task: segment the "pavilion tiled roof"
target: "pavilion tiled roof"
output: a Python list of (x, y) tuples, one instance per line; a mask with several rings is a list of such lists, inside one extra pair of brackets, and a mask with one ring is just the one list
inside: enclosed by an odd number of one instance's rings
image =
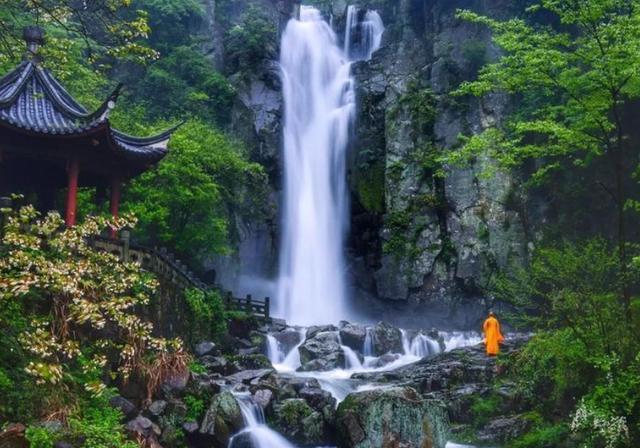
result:
[(159, 162), (166, 154), (168, 141), (175, 128), (170, 129), (158, 135), (143, 138), (130, 136), (111, 127), (108, 118), (109, 112), (114, 106), (120, 90), (119, 85), (97, 110), (90, 112), (71, 96), (54, 76), (38, 62), (38, 58), (32, 58), (24, 61), (0, 80), (0, 123), (33, 134), (53, 136), (64, 136), (89, 134), (100, 127), (106, 129), (109, 145), (116, 154), (132, 162), (147, 165)]

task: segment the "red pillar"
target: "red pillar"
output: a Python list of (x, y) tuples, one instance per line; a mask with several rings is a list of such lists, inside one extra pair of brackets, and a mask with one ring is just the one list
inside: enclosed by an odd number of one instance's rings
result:
[(66, 225), (70, 227), (74, 226), (76, 222), (77, 196), (79, 169), (79, 163), (77, 158), (74, 157), (69, 160), (67, 171), (68, 171), (68, 187), (66, 209)]
[[(119, 178), (115, 177), (111, 179), (110, 192), (110, 211), (113, 218), (117, 218), (119, 213), (119, 207), (121, 195), (121, 182)], [(116, 239), (116, 233), (115, 229), (111, 229), (111, 237)]]

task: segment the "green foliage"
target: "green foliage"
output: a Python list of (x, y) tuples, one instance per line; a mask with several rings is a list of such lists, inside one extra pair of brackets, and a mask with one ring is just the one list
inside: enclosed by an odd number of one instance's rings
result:
[(383, 213), (385, 205), (385, 171), (384, 164), (380, 162), (376, 162), (365, 170), (359, 171), (355, 182), (359, 200), (363, 207), (369, 211), (377, 213)]
[(69, 418), (69, 427), (67, 431), (72, 439), (78, 439), (83, 440), (82, 446), (88, 448), (135, 448), (139, 445), (131, 441), (127, 441), (125, 436), (124, 429), (120, 423), (122, 419), (122, 415), (119, 410), (110, 406), (106, 394), (105, 396), (94, 398), (84, 403), (80, 408), (79, 412)]
[(186, 421), (199, 421), (202, 417), (206, 409), (206, 404), (204, 399), (200, 396), (195, 396), (187, 393), (183, 400), (187, 408), (187, 413), (185, 417)]
[(190, 289), (185, 292), (185, 299), (189, 313), (189, 326), (190, 340), (194, 342), (210, 338), (219, 338), (227, 329), (224, 303), (219, 292), (215, 290), (204, 291), (197, 289)]
[(109, 226), (120, 227), (134, 223), (125, 217), (114, 223), (101, 218), (91, 218), (73, 228), (65, 228), (59, 215), (53, 212), (42, 218), (30, 205), (10, 214), (0, 246), (0, 320), (3, 344), (0, 349), (2, 388), (6, 389), (0, 409), (2, 415), (26, 421), (50, 413), (65, 413), (77, 405), (78, 398), (88, 395), (99, 396), (105, 391), (105, 379), (119, 377), (125, 379), (134, 374), (143, 381), (154, 371), (155, 356), (168, 359), (181, 353), (179, 341), (169, 341), (151, 336), (152, 326), (134, 314), (135, 307), (145, 306), (156, 283), (134, 263), (123, 263), (114, 255), (94, 250), (86, 241)]
[(499, 414), (502, 401), (501, 397), (495, 394), (491, 394), (488, 396), (481, 396), (476, 398), (470, 409), (474, 419), (474, 423), (477, 427), (481, 427), (488, 423), (493, 417)]
[(513, 448), (555, 448), (562, 445), (567, 439), (569, 435), (569, 429), (566, 424), (560, 423), (558, 424), (542, 424), (536, 427), (511, 443)]
[(236, 25), (230, 28), (225, 36), (224, 43), (229, 72), (247, 71), (265, 59), (275, 56), (277, 45), (277, 29), (275, 24), (271, 22), (262, 8), (252, 4), (244, 13)]
[(160, 118), (193, 116), (212, 121), (220, 125), (227, 124), (230, 117), (229, 111), (235, 96), (235, 90), (223, 76), (212, 68), (211, 64), (202, 53), (189, 46), (174, 47), (168, 55), (149, 67), (144, 77), (138, 82), (134, 84), (132, 98), (138, 98), (144, 104), (147, 118), (152, 120)]
[(172, 136), (170, 153), (156, 169), (147, 172), (132, 182), (125, 194), (125, 208), (139, 217), (140, 239), (142, 243), (169, 245), (183, 260), (195, 264), (208, 255), (230, 253), (235, 230), (235, 220), (238, 216), (246, 218), (259, 215), (264, 209), (265, 176), (261, 166), (246, 161), (238, 146), (222, 134), (200, 120), (190, 120)]
[(148, 15), (148, 21), (152, 32), (149, 37), (149, 44), (164, 54), (170, 52), (172, 48), (190, 44), (190, 31), (193, 25), (204, 19), (204, 12), (203, 4), (195, 0), (138, 0), (133, 2), (133, 7), (137, 9), (143, 9)]
[(25, 435), (26, 438), (29, 443), (30, 448), (53, 448), (53, 446), (58, 437), (56, 433), (52, 432), (51, 430), (46, 427), (38, 426), (31, 426), (27, 428)]

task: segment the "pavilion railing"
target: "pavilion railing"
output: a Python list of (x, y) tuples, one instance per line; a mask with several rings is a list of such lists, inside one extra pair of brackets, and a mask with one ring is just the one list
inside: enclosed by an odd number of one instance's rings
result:
[[(154, 273), (161, 279), (169, 282), (178, 289), (182, 290), (192, 288), (205, 290), (210, 287), (200, 280), (186, 265), (176, 258), (164, 248), (159, 249), (146, 247), (130, 243), (130, 235), (128, 231), (123, 230), (120, 239), (114, 239), (103, 237), (93, 237), (89, 243), (96, 249), (105, 251), (117, 256), (124, 261), (132, 261), (140, 263), (142, 268)], [(258, 318), (270, 320), (270, 298), (268, 297), (262, 300), (258, 300), (249, 295), (243, 298), (234, 297), (229, 290), (224, 295), (225, 304), (242, 310)]]

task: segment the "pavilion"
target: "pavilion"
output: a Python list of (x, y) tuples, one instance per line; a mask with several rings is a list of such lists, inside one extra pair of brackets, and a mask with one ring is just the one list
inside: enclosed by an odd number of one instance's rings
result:
[(67, 188), (65, 223), (72, 227), (76, 221), (78, 187), (94, 187), (101, 191), (110, 190), (110, 213), (117, 218), (122, 184), (154, 166), (167, 154), (167, 147), (173, 128), (152, 137), (134, 137), (114, 129), (109, 123), (109, 113), (114, 107), (120, 91), (120, 86), (93, 112), (88, 111), (68, 93), (56, 78), (43, 66), (38, 50), (44, 42), (44, 32), (38, 27), (26, 27), (23, 35), (28, 47), (24, 61), (0, 80), (0, 196), (14, 192), (35, 191), (43, 209), (53, 209), (56, 191)]

